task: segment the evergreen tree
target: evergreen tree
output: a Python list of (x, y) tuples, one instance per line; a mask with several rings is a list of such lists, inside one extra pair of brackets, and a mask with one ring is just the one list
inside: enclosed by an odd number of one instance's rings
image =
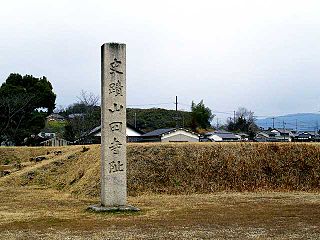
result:
[(23, 76), (16, 74), (10, 74), (5, 83), (2, 84), (0, 88), (0, 141), (12, 141), (17, 145), (21, 145), (24, 143), (24, 139), (30, 137), (31, 134), (37, 134), (45, 126), (45, 118), (52, 112), (55, 107), (55, 102), (56, 96), (53, 91), (52, 84), (45, 78), (47, 77), (38, 78), (28, 75)]
[(194, 131), (198, 128), (207, 129), (211, 127), (211, 125), (210, 123), (214, 117), (214, 116), (209, 108), (204, 105), (203, 100), (202, 100), (197, 104), (196, 104), (192, 101), (191, 109), (191, 113), (192, 121), (191, 126)]

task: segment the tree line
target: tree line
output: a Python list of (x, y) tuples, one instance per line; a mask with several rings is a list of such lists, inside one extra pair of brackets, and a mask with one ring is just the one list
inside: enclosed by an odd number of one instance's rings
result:
[[(38, 78), (31, 75), (22, 76), (17, 73), (11, 73), (0, 88), (0, 142), (11, 142), (15, 145), (25, 145), (32, 144), (32, 136), (36, 136), (43, 129), (60, 132), (60, 136), (70, 141), (73, 141), (88, 134), (92, 129), (100, 125), (101, 121), (101, 110), (99, 102), (99, 97), (91, 93), (81, 91), (77, 101), (65, 108), (56, 108), (55, 102), (56, 98), (52, 85), (45, 76)], [(158, 108), (145, 109), (133, 108), (127, 108), (127, 123), (142, 131), (147, 132), (161, 128), (168, 128), (183, 127), (199, 133), (202, 133), (214, 130), (211, 123), (215, 116), (202, 100), (198, 103), (192, 102), (190, 111), (181, 111), (169, 110)], [(241, 132), (248, 133), (252, 139), (258, 128), (255, 123), (253, 112), (243, 108), (239, 108), (234, 119), (229, 119), (226, 125), (220, 127), (231, 132)], [(60, 124), (51, 125), (46, 122), (46, 117), (54, 112), (65, 117), (67, 120)]]

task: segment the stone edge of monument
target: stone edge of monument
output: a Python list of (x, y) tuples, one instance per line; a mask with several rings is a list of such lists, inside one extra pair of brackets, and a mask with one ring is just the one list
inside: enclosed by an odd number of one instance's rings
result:
[(87, 210), (88, 210), (96, 212), (135, 212), (140, 211), (140, 209), (130, 205), (112, 206), (93, 205), (92, 205), (87, 208)]

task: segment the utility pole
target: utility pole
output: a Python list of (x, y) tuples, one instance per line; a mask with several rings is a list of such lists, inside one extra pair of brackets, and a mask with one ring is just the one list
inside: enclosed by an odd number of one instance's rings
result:
[(236, 111), (234, 111), (234, 120), (233, 120), (235, 124), (236, 120)]
[(285, 122), (283, 120), (283, 139), (285, 142)]
[[(232, 117), (228, 117), (227, 120), (228, 126), (231, 126), (232, 130), (234, 129), (234, 125), (235, 125), (233, 121), (232, 122)], [(229, 122), (228, 123), (228, 121), (229, 121)], [(229, 130), (230, 130), (230, 129), (229, 128)]]
[(184, 114), (182, 114), (182, 128), (184, 128)]
[(273, 117), (272, 120), (273, 120), (272, 127), (274, 130), (274, 123), (275, 117)]
[(176, 116), (174, 118), (176, 121), (176, 128), (180, 127), (179, 126), (179, 122), (178, 124), (179, 119), (181, 119), (178, 115), (178, 96), (176, 96), (175, 107), (176, 112)]
[(178, 110), (178, 97), (176, 95), (176, 103), (175, 101), (176, 109), (176, 113)]

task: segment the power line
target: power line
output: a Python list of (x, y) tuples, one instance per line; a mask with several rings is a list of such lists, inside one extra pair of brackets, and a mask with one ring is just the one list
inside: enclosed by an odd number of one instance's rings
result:
[(170, 105), (174, 104), (171, 102), (169, 103), (155, 103), (143, 104), (139, 104), (127, 105), (128, 107), (139, 106), (149, 106), (164, 105)]
[[(279, 116), (275, 117), (275, 114), (271, 115), (253, 115), (253, 117), (257, 119), (259, 121), (265, 121), (258, 124), (262, 127), (268, 127), (272, 126), (272, 128), (278, 127), (284, 124), (290, 126), (296, 130), (300, 129), (314, 129), (318, 130), (319, 128), (319, 124), (316, 120), (315, 124), (310, 123), (312, 122), (301, 121), (297, 119), (298, 117), (297, 115), (293, 115), (289, 114), (285, 116)], [(131, 107), (138, 107), (159, 106), (171, 106), (175, 106), (176, 112), (178, 108), (178, 105), (177, 98), (175, 102), (146, 103), (142, 104), (130, 104), (126, 106)], [(233, 120), (236, 121), (236, 111), (226, 111), (216, 110), (214, 109), (210, 111), (217, 116), (222, 115), (227, 115), (224, 117), (222, 117), (222, 119), (227, 118), (231, 120), (233, 116)], [(184, 106), (191, 107), (191, 104), (187, 104), (179, 101), (179, 105)], [(308, 113), (315, 114), (319, 114), (319, 112), (310, 112)], [(291, 120), (290, 118), (296, 118)], [(266, 119), (261, 119), (261, 118), (265, 118)]]

